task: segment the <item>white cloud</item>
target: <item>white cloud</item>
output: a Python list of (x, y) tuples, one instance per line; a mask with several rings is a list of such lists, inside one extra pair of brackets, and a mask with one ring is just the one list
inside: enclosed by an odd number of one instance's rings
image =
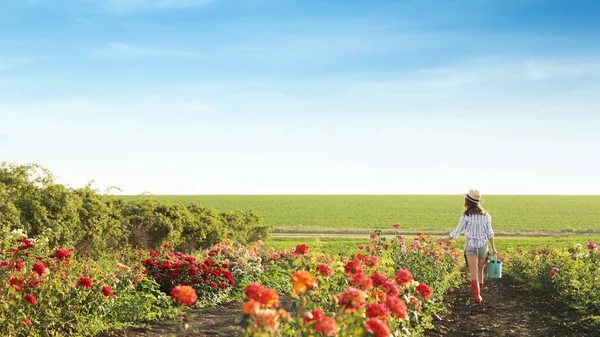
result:
[(217, 0), (85, 0), (83, 1), (98, 3), (110, 10), (115, 12), (122, 13), (141, 11), (151, 11), (173, 9), (178, 9), (202, 6), (208, 5), (213, 3)]
[(187, 58), (194, 58), (203, 56), (204, 54), (188, 51), (164, 48), (157, 48), (146, 46), (127, 43), (113, 42), (94, 49), (90, 52), (95, 56), (105, 58), (112, 58), (133, 59), (153, 57), (164, 57)]

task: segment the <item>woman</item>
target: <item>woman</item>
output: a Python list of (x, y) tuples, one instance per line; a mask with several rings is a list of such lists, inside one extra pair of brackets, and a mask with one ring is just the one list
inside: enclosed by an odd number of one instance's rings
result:
[(483, 276), (484, 268), (489, 254), (487, 240), (489, 240), (493, 253), (497, 254), (494, 241), (494, 233), (491, 226), (492, 217), (483, 208), (480, 204), (483, 200), (479, 191), (472, 189), (465, 195), (464, 206), (464, 211), (455, 230), (449, 234), (448, 239), (456, 239), (460, 234), (464, 232), (466, 237), (465, 250), (465, 254), (470, 273), (471, 285), (474, 292), (474, 301), (479, 304), (482, 300), (481, 291), (483, 287)]

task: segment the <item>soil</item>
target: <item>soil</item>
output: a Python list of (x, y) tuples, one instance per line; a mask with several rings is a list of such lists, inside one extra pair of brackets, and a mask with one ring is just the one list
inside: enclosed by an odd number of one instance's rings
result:
[(434, 321), (435, 328), (429, 331), (426, 335), (430, 337), (445, 336), (455, 337), (462, 336), (561, 336), (600, 336), (600, 331), (595, 331), (591, 328), (579, 323), (581, 318), (579, 314), (556, 298), (554, 294), (548, 292), (524, 290), (519, 287), (517, 282), (509, 276), (505, 275), (500, 279), (493, 279), (487, 280), (482, 293), (483, 301), (479, 305), (473, 301), (473, 293), (470, 284), (466, 282), (459, 288), (447, 296), (447, 311)]
[[(231, 302), (212, 308), (206, 308), (198, 310), (188, 314), (185, 321), (189, 326), (185, 336), (203, 337), (207, 336), (229, 337), (233, 337), (238, 335), (240, 331), (236, 324), (236, 319), (241, 313), (241, 308), (242, 304), (238, 302)], [(157, 322), (155, 323), (150, 323), (148, 328), (141, 328), (131, 329), (104, 334), (97, 337), (147, 337), (170, 336), (183, 336), (182, 332), (178, 331), (176, 322)]]
[[(600, 332), (579, 323), (580, 317), (574, 310), (561, 303), (550, 293), (537, 291), (533, 292), (519, 288), (517, 282), (505, 274), (503, 278), (487, 280), (482, 293), (483, 302), (479, 304), (474, 303), (472, 290), (469, 283), (465, 282), (462, 286), (446, 296), (446, 311), (434, 320), (434, 329), (427, 331), (426, 336), (430, 337), (447, 336), (453, 337), (476, 336), (568, 336), (576, 337), (600, 336)], [(207, 308), (193, 312), (186, 320), (194, 332), (187, 332), (185, 336), (208, 336), (233, 337), (239, 334), (235, 321), (241, 312), (241, 303), (233, 302), (213, 308)], [(175, 322), (152, 323), (147, 329), (133, 329), (105, 334), (98, 337), (134, 337), (183, 336), (177, 331)]]

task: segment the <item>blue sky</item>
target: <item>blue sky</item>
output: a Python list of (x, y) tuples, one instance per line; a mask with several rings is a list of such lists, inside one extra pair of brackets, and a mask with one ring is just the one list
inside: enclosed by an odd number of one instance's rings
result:
[(600, 194), (600, 156), (596, 154), (600, 145), (600, 3), (595, 1), (487, 0), (467, 1), (243, 0), (4, 0), (0, 18), (0, 161), (40, 163), (56, 174), (58, 181), (78, 188), (93, 179), (100, 190), (116, 184), (124, 193), (185, 194), (363, 194), (460, 193), (476, 187), (486, 194)]

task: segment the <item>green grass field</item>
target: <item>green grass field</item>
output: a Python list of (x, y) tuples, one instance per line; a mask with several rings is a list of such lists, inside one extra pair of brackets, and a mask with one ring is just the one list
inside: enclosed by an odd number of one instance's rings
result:
[[(262, 216), (267, 224), (274, 227), (276, 233), (297, 234), (320, 233), (357, 234), (370, 232), (374, 229), (389, 229), (395, 222), (401, 222), (402, 230), (411, 233), (418, 231), (437, 234), (451, 231), (456, 225), (462, 209), (463, 198), (459, 195), (279, 195), (251, 196), (237, 195), (233, 196), (201, 195), (193, 196), (184, 195), (180, 196), (153, 196), (161, 200), (176, 203), (197, 203), (223, 210), (255, 210)], [(493, 217), (493, 227), (497, 234), (534, 236), (538, 235), (577, 234), (600, 234), (600, 196), (484, 196), (485, 200), (484, 206)], [(130, 200), (137, 196), (123, 196)]]

